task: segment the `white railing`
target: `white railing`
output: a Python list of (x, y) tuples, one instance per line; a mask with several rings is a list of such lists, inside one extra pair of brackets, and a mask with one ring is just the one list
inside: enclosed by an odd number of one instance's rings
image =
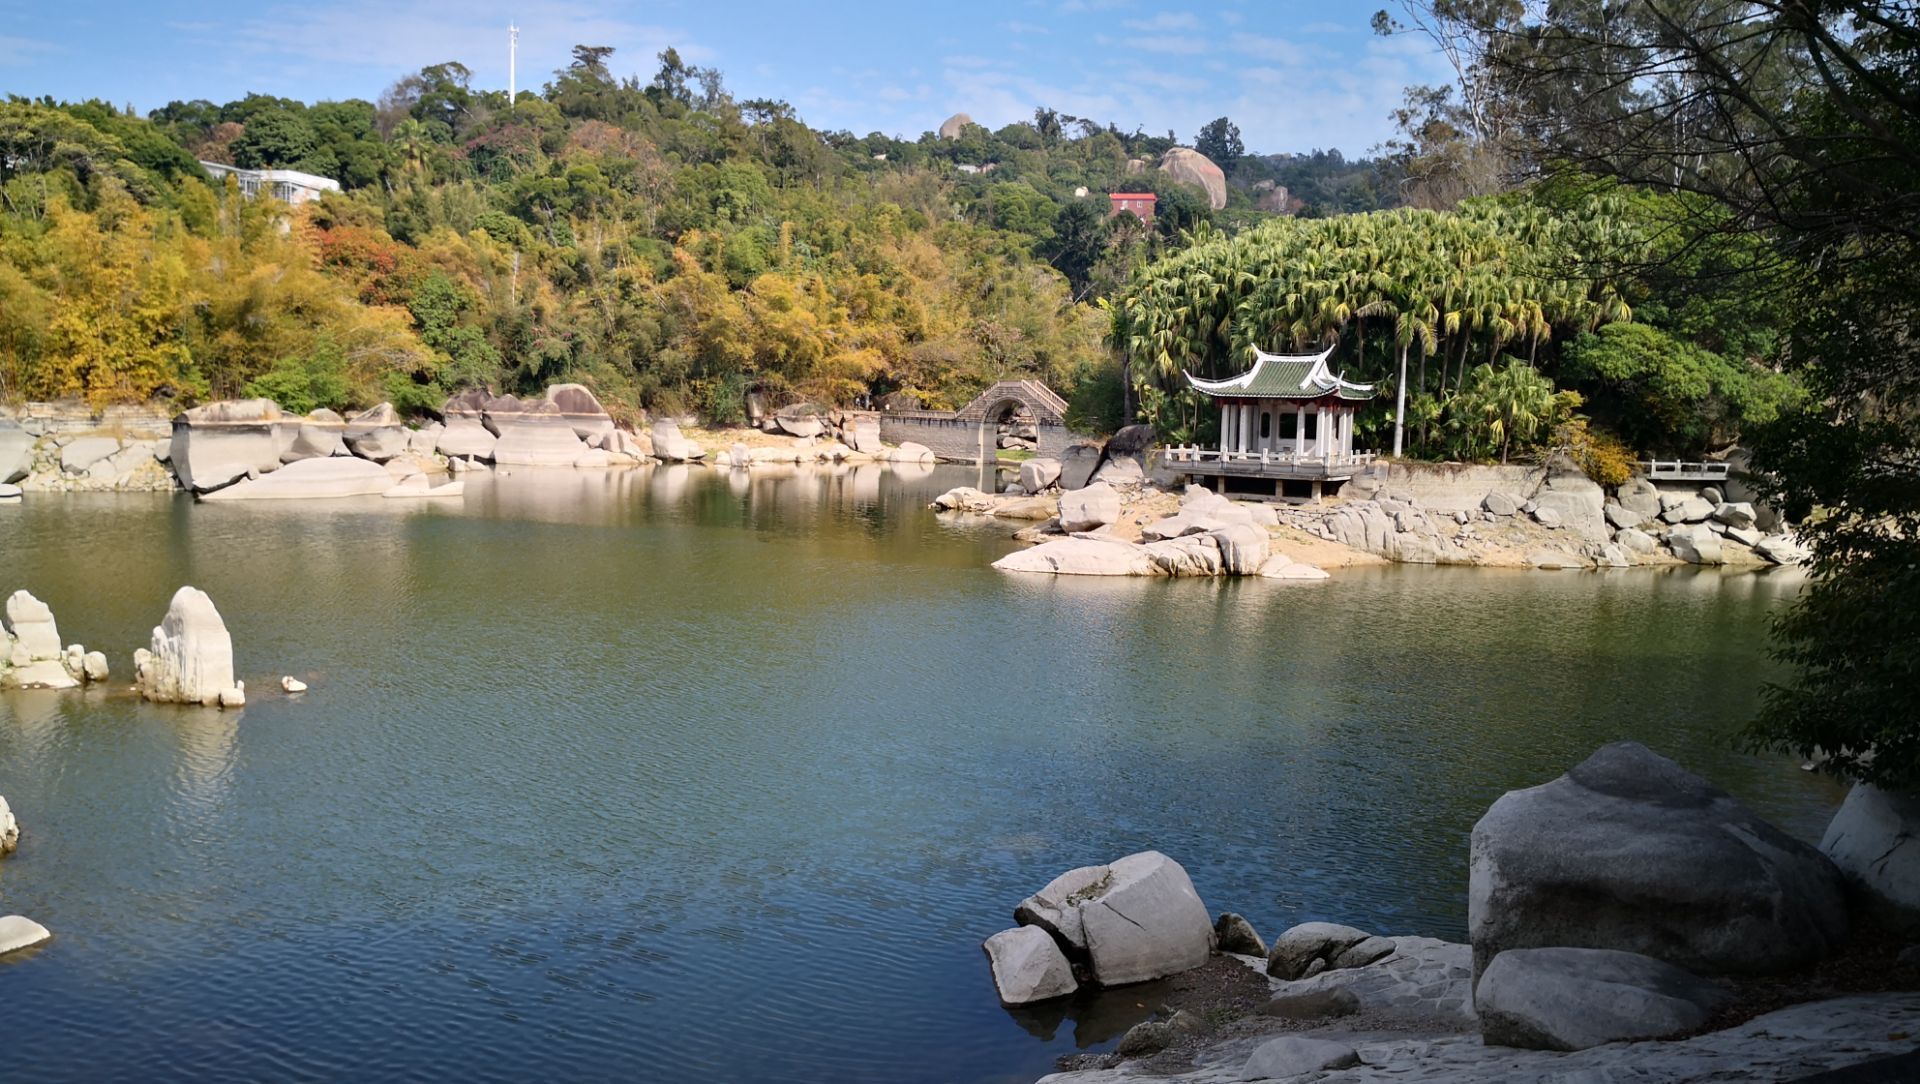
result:
[(1270, 451), (1246, 452), (1204, 448), (1196, 445), (1167, 446), (1164, 461), (1175, 463), (1196, 463), (1209, 462), (1253, 466), (1272, 465), (1277, 467), (1295, 465), (1342, 466), (1367, 466), (1375, 460), (1375, 453), (1306, 452), (1302, 454), (1291, 451)]
[(1654, 461), (1644, 461), (1639, 465), (1646, 471), (1649, 478), (1656, 479), (1696, 481), (1726, 480), (1729, 476), (1730, 468), (1728, 463), (1711, 461)]

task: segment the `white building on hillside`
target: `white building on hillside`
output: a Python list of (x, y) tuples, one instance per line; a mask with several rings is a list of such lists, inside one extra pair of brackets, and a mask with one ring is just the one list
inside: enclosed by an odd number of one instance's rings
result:
[(224, 183), (224, 178), (229, 175), (236, 177), (242, 194), (251, 197), (258, 195), (264, 188), (271, 197), (291, 205), (296, 206), (319, 199), (325, 192), (340, 192), (340, 184), (333, 179), (291, 170), (250, 170), (208, 161), (199, 162), (218, 183)]

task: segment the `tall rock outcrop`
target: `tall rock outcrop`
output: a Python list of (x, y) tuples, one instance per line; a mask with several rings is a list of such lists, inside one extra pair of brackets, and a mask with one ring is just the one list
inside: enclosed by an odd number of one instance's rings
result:
[(974, 124), (974, 120), (967, 113), (961, 112), (953, 115), (943, 122), (938, 129), (938, 133), (941, 138), (950, 140), (959, 138), (966, 126)]
[(232, 644), (228, 629), (207, 593), (185, 585), (177, 591), (161, 624), (152, 631), (151, 648), (135, 652), (136, 686), (142, 696), (151, 701), (237, 707), (244, 704), (244, 689), (234, 679)]
[(1201, 188), (1207, 195), (1211, 209), (1222, 210), (1227, 204), (1226, 178), (1222, 169), (1205, 156), (1190, 148), (1174, 147), (1167, 151), (1160, 163), (1160, 169), (1175, 180)]
[(62, 647), (54, 616), (50, 608), (26, 590), (18, 590), (7, 598), (0, 612), (0, 688), (66, 689), (107, 677), (105, 656), (97, 652), (89, 653), (79, 644)]
[(279, 469), (286, 444), (280, 437), (284, 416), (279, 406), (269, 399), (215, 401), (185, 411), (174, 418), (168, 459), (182, 486), (197, 493), (214, 490), (250, 474), (256, 475)]

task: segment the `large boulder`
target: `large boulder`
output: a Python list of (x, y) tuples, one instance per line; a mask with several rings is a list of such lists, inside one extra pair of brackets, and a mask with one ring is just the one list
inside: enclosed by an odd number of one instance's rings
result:
[(1646, 477), (1635, 477), (1618, 486), (1615, 497), (1622, 507), (1640, 514), (1644, 519), (1659, 516), (1663, 511), (1659, 489)]
[(1604, 515), (1604, 489), (1562, 458), (1550, 465), (1544, 485), (1533, 495), (1534, 515), (1543, 525), (1560, 527), (1573, 531), (1584, 540), (1599, 543), (1610, 537)]
[(1489, 492), (1483, 499), (1482, 506), (1491, 515), (1504, 517), (1516, 515), (1520, 510), (1524, 502), (1518, 497), (1509, 493), (1497, 490)]
[(583, 385), (574, 382), (549, 386), (546, 390), (545, 401), (553, 405), (560, 419), (571, 427), (575, 435), (585, 440), (604, 437), (616, 430), (613, 421), (595, 395)]
[(389, 470), (376, 462), (346, 456), (300, 460), (288, 464), (271, 474), (243, 481), (202, 495), (201, 500), (212, 502), (270, 499), (325, 499), (381, 494), (394, 483)]
[(1602, 949), (1551, 947), (1507, 950), (1495, 957), (1481, 976), (1474, 1000), (1486, 1044), (1560, 1051), (1575, 1051), (1614, 1042), (1669, 1038), (1699, 1029), (1728, 998), (1726, 989), (1663, 961), (1634, 953)]
[(1670, 524), (1686, 524), (1701, 523), (1709, 519), (1715, 511), (1716, 506), (1702, 498), (1690, 497), (1671, 503), (1661, 514), (1661, 519)]
[(356, 456), (376, 462), (383, 463), (406, 452), (410, 443), (410, 435), (401, 417), (391, 403), (384, 402), (357, 414), (348, 421), (344, 433), (345, 443)]
[(1360, 967), (1376, 962), (1394, 951), (1395, 944), (1391, 939), (1374, 935), (1350, 926), (1324, 922), (1307, 922), (1292, 927), (1277, 937), (1267, 958), (1267, 971), (1270, 976), (1287, 981), (1309, 978), (1324, 971)]
[(1798, 967), (1820, 959), (1843, 939), (1847, 925), (1840, 871), (1823, 854), (1770, 825), (1729, 795), (1635, 742), (1607, 744), (1555, 781), (1503, 795), (1474, 826), (1470, 846), (1469, 925), (1476, 979), (1499, 953), (1515, 948), (1588, 947), (1641, 953), (1702, 974), (1765, 973)]
[(775, 419), (776, 426), (783, 432), (794, 437), (803, 438), (817, 437), (825, 432), (825, 426), (820, 416), (814, 413), (794, 412), (776, 414)]
[(1227, 575), (1253, 575), (1259, 573), (1270, 553), (1271, 537), (1265, 529), (1248, 524), (1237, 524), (1219, 528), (1210, 532), (1221, 554), (1223, 570)]
[(1057, 539), (1009, 554), (993, 563), (992, 568), (1003, 571), (1074, 575), (1142, 576), (1155, 574), (1155, 566), (1146, 549), (1123, 541), (1077, 537)]
[(573, 467), (589, 449), (568, 419), (562, 415), (557, 404), (543, 400), (526, 406), (510, 423), (503, 425), (493, 449), (494, 462), (501, 466)]
[(497, 436), (502, 435), (506, 429), (516, 423), (526, 412), (528, 404), (511, 394), (495, 396), (474, 392), (473, 395), (482, 396), (480, 414), (486, 427)]
[(653, 423), (652, 430), (653, 456), (665, 462), (685, 462), (702, 458), (704, 452), (694, 443), (683, 436), (677, 422), (670, 419), (659, 419)]
[(1118, 521), (1122, 513), (1122, 505), (1119, 493), (1106, 484), (1095, 484), (1063, 493), (1060, 499), (1059, 515), (1061, 528), (1068, 532), (1088, 531)]
[(1204, 191), (1213, 210), (1222, 210), (1227, 204), (1227, 191), (1225, 174), (1219, 166), (1196, 150), (1182, 147), (1174, 147), (1167, 151), (1160, 163), (1160, 169), (1175, 180), (1198, 187)]
[(292, 433), (280, 455), (282, 463), (291, 463), (302, 460), (342, 455), (346, 454), (344, 439), (345, 421), (337, 412), (323, 408), (317, 408), (291, 426)]
[(477, 414), (447, 414), (445, 427), (438, 436), (435, 451), (444, 456), (488, 460), (492, 459), (499, 437), (486, 427), (481, 416)]
[(1144, 485), (1147, 481), (1147, 474), (1143, 460), (1134, 456), (1114, 457), (1110, 456), (1094, 473), (1092, 479), (1093, 484), (1102, 484), (1135, 487)]
[(74, 439), (60, 449), (60, 465), (63, 472), (69, 474), (83, 474), (96, 463), (116, 454), (121, 446), (119, 439), (108, 436), (89, 436)]
[(177, 591), (161, 624), (153, 629), (150, 648), (136, 652), (136, 687), (147, 700), (215, 706), (231, 703), (240, 689), (234, 678), (232, 642), (224, 622), (207, 593), (185, 585)]
[(1803, 563), (1809, 559), (1810, 555), (1807, 549), (1790, 535), (1772, 535), (1764, 538), (1754, 545), (1755, 552), (1765, 559), (1777, 565), (1786, 565)]
[(1056, 942), (1046, 931), (1034, 926), (1023, 926), (998, 933), (987, 939), (983, 947), (989, 958), (995, 984), (1002, 1004), (1008, 1006), (1017, 1006), (1073, 994), (1078, 988), (1070, 963)]
[(1647, 516), (1638, 511), (1616, 503), (1608, 503), (1603, 510), (1608, 523), (1618, 530), (1636, 529), (1647, 520)]
[(1716, 506), (1712, 514), (1713, 520), (1730, 528), (1746, 530), (1753, 530), (1756, 526), (1756, 514), (1754, 506), (1748, 502), (1722, 502)]
[(1667, 545), (1676, 557), (1690, 563), (1702, 565), (1720, 565), (1726, 562), (1720, 537), (1704, 526), (1689, 525), (1671, 529), (1666, 536)]
[(1101, 445), (1082, 442), (1067, 446), (1061, 457), (1061, 471), (1057, 482), (1062, 490), (1079, 490), (1090, 484), (1094, 472), (1100, 465), (1104, 452)]
[(16, 423), (6, 419), (0, 419), (0, 484), (10, 484), (26, 477), (30, 470), (35, 439)]
[(960, 112), (949, 117), (939, 126), (938, 133), (941, 139), (951, 140), (959, 138), (965, 127), (975, 123), (971, 117), (965, 112)]
[(1061, 471), (1061, 463), (1057, 459), (1041, 457), (1028, 460), (1022, 463), (1020, 469), (1019, 484), (1024, 491), (1031, 494), (1037, 494), (1052, 486), (1059, 478)]
[(1016, 908), (1016, 920), (1046, 930), (1071, 953), (1085, 956), (1095, 982), (1107, 986), (1147, 981), (1205, 965), (1214, 947), (1212, 919), (1183, 868), (1162, 853), (1150, 851), (1131, 855), (1105, 866), (1082, 867), (1060, 876)]
[(843, 428), (845, 443), (856, 453), (868, 456), (877, 456), (883, 454), (885, 450), (880, 435), (878, 420), (870, 415), (862, 415), (848, 419)]
[(275, 432), (283, 416), (278, 404), (266, 399), (216, 401), (184, 411), (174, 419), (168, 459), (182, 486), (196, 492), (206, 492), (229, 484), (241, 477), (273, 471), (281, 465), (282, 443)]
[(1864, 891), (1869, 898), (1903, 925), (1920, 927), (1920, 798), (1862, 783), (1854, 786), (1823, 836), (1820, 847), (1848, 879)]

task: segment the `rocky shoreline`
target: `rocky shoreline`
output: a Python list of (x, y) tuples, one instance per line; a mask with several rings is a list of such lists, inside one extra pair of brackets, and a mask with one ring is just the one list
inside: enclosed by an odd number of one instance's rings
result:
[(1790, 838), (1723, 792), (1637, 743), (1616, 743), (1544, 785), (1507, 793), (1475, 825), (1470, 851), (1469, 944), (1381, 934), (1323, 921), (1294, 925), (1267, 946), (1244, 917), (1209, 913), (1178, 863), (1154, 851), (1064, 873), (1013, 909), (1018, 925), (986, 941), (990, 970), (1004, 1004), (1030, 1010), (1089, 987), (1119, 987), (1169, 976), (1210, 975), (1166, 993), (1154, 1017), (1126, 1031), (1113, 1053), (1068, 1057), (1046, 1084), (1097, 1084), (1148, 1079), (1203, 1083), (1265, 1080), (1382, 1081), (1791, 1079), (1888, 1055), (1920, 1056), (1920, 946), (1900, 947), (1920, 935), (1920, 846), (1886, 828), (1872, 842), (1892, 845), (1870, 857), (1855, 834), (1898, 821), (1899, 811), (1842, 808), (1820, 849)]

